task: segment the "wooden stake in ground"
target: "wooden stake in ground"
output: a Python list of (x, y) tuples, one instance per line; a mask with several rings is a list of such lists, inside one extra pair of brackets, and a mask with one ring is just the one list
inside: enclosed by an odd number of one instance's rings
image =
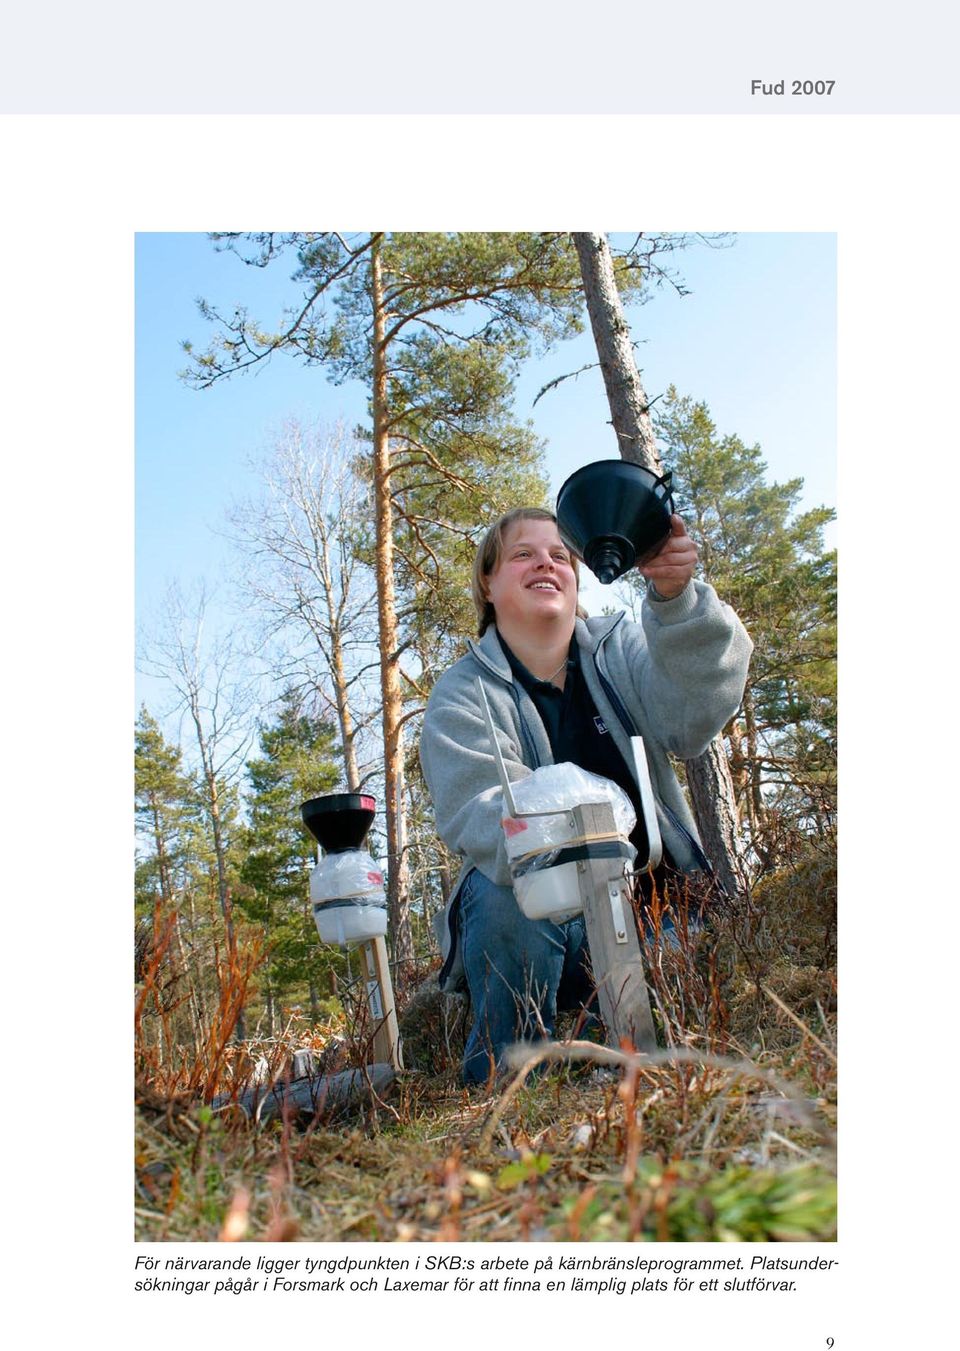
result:
[(373, 1062), (390, 1064), (396, 1070), (403, 1069), (398, 1024), (385, 939), (381, 936), (361, 943), (360, 953), (366, 997), (373, 1034)]

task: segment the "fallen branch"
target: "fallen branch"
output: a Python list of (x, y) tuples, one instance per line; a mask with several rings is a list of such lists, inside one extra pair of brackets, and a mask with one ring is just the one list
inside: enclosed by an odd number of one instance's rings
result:
[(328, 1075), (314, 1076), (288, 1082), (281, 1081), (268, 1088), (256, 1086), (237, 1096), (227, 1093), (214, 1098), (210, 1106), (216, 1113), (238, 1108), (246, 1118), (260, 1124), (288, 1113), (297, 1116), (308, 1116), (314, 1121), (326, 1120), (344, 1114), (372, 1095), (378, 1102), (395, 1077), (394, 1067), (385, 1063), (376, 1063), (359, 1070), (350, 1070)]

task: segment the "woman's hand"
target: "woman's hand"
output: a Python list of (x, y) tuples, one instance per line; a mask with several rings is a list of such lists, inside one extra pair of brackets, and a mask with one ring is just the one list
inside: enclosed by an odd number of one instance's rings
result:
[(671, 515), (671, 532), (658, 554), (637, 570), (654, 586), (659, 598), (672, 599), (680, 595), (694, 575), (698, 559), (698, 552), (694, 542), (687, 533), (684, 523), (678, 515)]

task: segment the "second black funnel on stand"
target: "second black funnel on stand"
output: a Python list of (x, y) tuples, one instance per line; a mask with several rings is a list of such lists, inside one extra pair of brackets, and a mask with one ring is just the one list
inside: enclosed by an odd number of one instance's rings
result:
[(584, 466), (568, 478), (561, 488), (557, 500), (558, 529), (566, 544), (581, 557), (602, 583), (609, 584), (631, 568), (654, 557), (670, 534), (670, 518), (674, 511), (670, 471), (660, 476), (642, 466), (622, 460), (602, 460)]
[(311, 799), (301, 804), (301, 815), (304, 823), (328, 855), (360, 849), (375, 816), (375, 800), (372, 796), (356, 793), (333, 793)]

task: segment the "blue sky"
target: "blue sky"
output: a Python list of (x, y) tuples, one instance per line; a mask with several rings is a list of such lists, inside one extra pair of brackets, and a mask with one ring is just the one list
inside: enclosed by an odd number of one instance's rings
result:
[[(256, 478), (247, 463), (269, 448), (273, 431), (287, 418), (356, 424), (366, 418), (366, 391), (357, 383), (333, 387), (318, 368), (306, 369), (287, 357), (204, 391), (192, 391), (176, 378), (185, 361), (178, 343), (188, 337), (201, 349), (210, 332), (194, 306), (199, 295), (226, 306), (241, 300), (269, 326), (296, 294), (285, 261), (263, 270), (244, 267), (234, 255), (217, 253), (204, 234), (138, 234), (136, 244), (136, 538), (138, 618), (147, 624), (170, 580), (218, 582), (229, 571), (230, 549), (220, 532), (229, 502), (256, 491)], [(772, 478), (805, 478), (804, 505), (836, 504), (836, 246), (833, 234), (753, 234), (739, 234), (728, 248), (691, 247), (674, 258), (690, 294), (680, 297), (669, 287), (628, 311), (647, 393), (652, 398), (673, 382), (681, 392), (707, 401), (720, 433), (732, 432), (762, 447)], [(580, 464), (617, 454), (600, 373), (594, 369), (565, 382), (532, 405), (545, 383), (596, 359), (591, 336), (587, 333), (528, 365), (517, 387), (516, 409), (547, 442), (547, 465), (554, 491)], [(604, 597), (599, 588), (586, 602), (598, 609)], [(140, 685), (137, 696), (154, 700), (148, 684)]]

